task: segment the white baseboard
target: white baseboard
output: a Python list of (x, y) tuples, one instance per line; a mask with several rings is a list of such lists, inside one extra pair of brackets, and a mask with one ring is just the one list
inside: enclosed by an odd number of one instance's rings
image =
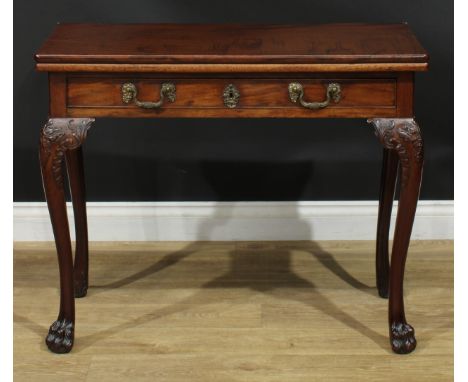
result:
[[(306, 202), (139, 202), (135, 203), (121, 202), (91, 202), (87, 204), (89, 235), (90, 241), (194, 241), (198, 240), (219, 241), (244, 240), (371, 240), (375, 239), (378, 205), (377, 201), (337, 202)], [(421, 201), (418, 206), (412, 237), (417, 240), (453, 239), (454, 221), (453, 201)], [(53, 237), (46, 204), (38, 202), (29, 203), (14, 203), (14, 241), (51, 241)], [(69, 203), (68, 210), (71, 223), (72, 238), (74, 238), (72, 217), (73, 211)], [(395, 217), (392, 218), (392, 231)]]

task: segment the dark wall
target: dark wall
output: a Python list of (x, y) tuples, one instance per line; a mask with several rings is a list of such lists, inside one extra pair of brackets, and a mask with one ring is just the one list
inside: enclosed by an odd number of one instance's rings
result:
[[(169, 120), (97, 120), (91, 130), (84, 149), (88, 194), (88, 200), (156, 200), (160, 201), (207, 200), (377, 200), (380, 169), (381, 149), (370, 127), (362, 120)], [(292, 0), (286, 1), (142, 0), (122, 1), (118, 0), (90, 1), (48, 0), (40, 1), (14, 0), (14, 197), (16, 201), (34, 201), (43, 199), (37, 155), (38, 132), (47, 117), (48, 104), (47, 75), (34, 71), (33, 53), (58, 22), (201, 22), (292, 23), (360, 22), (408, 22), (431, 57), (431, 70), (416, 76), (416, 117), (422, 128), (426, 146), (426, 162), (421, 199), (453, 199), (453, 2), (443, 0), (388, 0), (320, 1)]]

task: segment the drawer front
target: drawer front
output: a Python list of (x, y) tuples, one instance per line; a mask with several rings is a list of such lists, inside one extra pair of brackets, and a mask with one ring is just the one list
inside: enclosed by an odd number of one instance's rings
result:
[[(394, 114), (396, 106), (396, 80), (391, 78), (379, 79), (300, 79), (187, 79), (123, 78), (101, 78), (69, 77), (67, 83), (67, 109), (69, 115), (116, 116), (130, 116), (207, 117), (258, 117), (327, 117), (331, 116), (344, 117), (370, 117), (376, 114), (383, 116)], [(166, 98), (160, 107), (155, 109), (146, 109), (136, 104), (133, 98), (127, 103), (123, 100), (123, 84), (132, 83), (137, 92), (136, 99), (143, 102), (155, 102), (161, 99), (161, 83), (174, 83), (176, 94), (172, 103)], [(331, 99), (328, 105), (317, 110), (311, 110), (301, 105), (299, 101), (295, 103), (290, 98), (289, 84), (293, 82), (301, 84), (303, 89), (303, 101), (308, 102), (321, 102), (326, 100), (328, 87), (331, 83), (339, 83), (340, 91), (339, 99)], [(232, 107), (227, 107), (230, 98)]]

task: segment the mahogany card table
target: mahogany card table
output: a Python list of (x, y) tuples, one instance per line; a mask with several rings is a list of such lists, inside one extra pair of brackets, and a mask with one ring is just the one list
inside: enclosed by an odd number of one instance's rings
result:
[[(413, 113), (414, 93), (414, 72), (428, 69), (428, 55), (406, 24), (251, 25), (199, 24), (59, 24), (35, 55), (37, 70), (47, 72), (49, 77), (49, 118), (40, 132), (40, 162), (43, 182), (57, 249), (60, 278), (60, 306), (57, 320), (51, 325), (46, 340), (48, 348), (55, 353), (68, 353), (74, 344), (75, 308), (74, 297), (85, 297), (88, 286), (88, 241), (84, 176), (81, 147), (95, 118), (181, 118), (361, 118), (369, 121), (384, 149), (377, 230), (376, 267), (377, 290), (380, 296), (389, 299), (389, 340), (394, 353), (409, 353), (416, 348), (415, 332), (405, 318), (403, 295), (404, 268), (419, 194), (423, 163), (423, 141)], [(76, 251), (73, 259), (64, 192), (64, 162), (71, 191), (76, 231)], [(388, 249), (390, 219), (398, 173), (399, 177), (399, 202), (390, 263)]]

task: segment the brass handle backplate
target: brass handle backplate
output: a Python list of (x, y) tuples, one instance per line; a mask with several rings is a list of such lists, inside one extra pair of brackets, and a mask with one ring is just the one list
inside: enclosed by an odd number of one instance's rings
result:
[(304, 94), (303, 86), (300, 83), (294, 82), (290, 83), (288, 87), (290, 100), (294, 103), (297, 103), (298, 100), (302, 106), (309, 109), (316, 110), (324, 108), (329, 105), (331, 100), (336, 103), (340, 102), (341, 96), (341, 86), (337, 83), (330, 83), (327, 87), (326, 100), (322, 102), (307, 102), (303, 100)]
[(160, 100), (156, 102), (150, 102), (138, 101), (137, 96), (138, 92), (136, 86), (132, 83), (124, 83), (121, 88), (122, 94), (122, 101), (127, 104), (133, 101), (137, 106), (143, 108), (147, 109), (151, 109), (160, 108), (163, 104), (165, 99), (173, 103), (176, 99), (176, 86), (172, 83), (164, 83), (161, 85), (160, 96)]

